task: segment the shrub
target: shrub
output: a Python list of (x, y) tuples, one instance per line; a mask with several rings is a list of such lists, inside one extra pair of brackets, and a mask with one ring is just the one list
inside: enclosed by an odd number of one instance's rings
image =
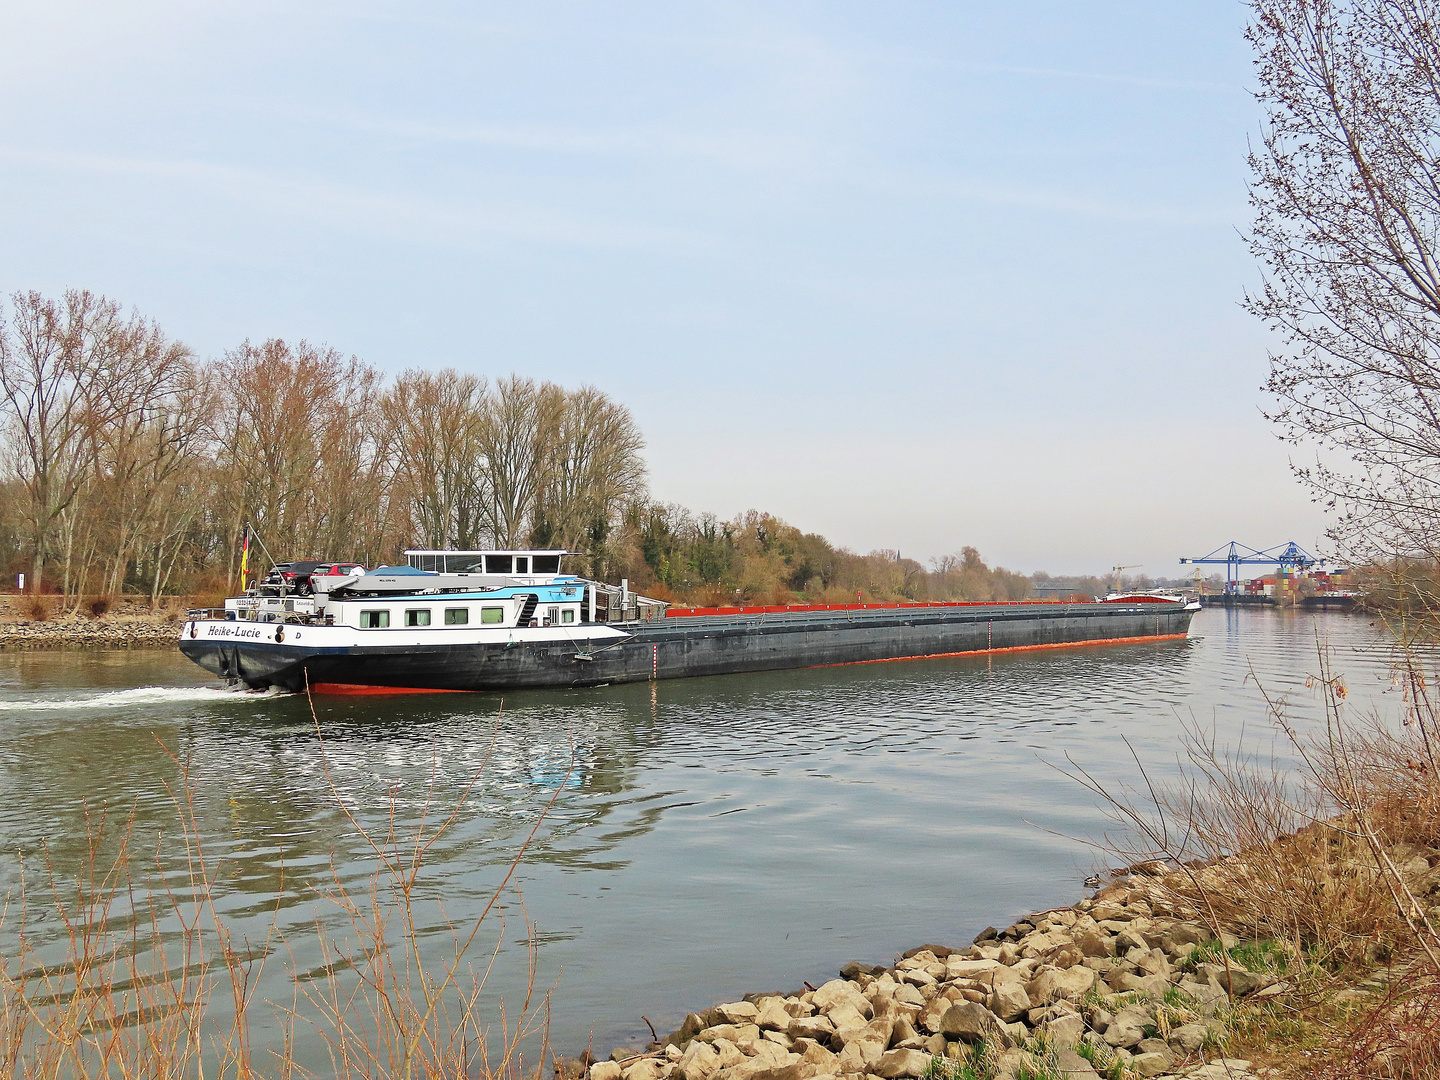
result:
[(47, 599), (37, 595), (31, 598), (25, 609), (26, 613), (31, 620), (37, 622), (44, 622), (49, 620), (51, 616), (51, 609)]
[(110, 609), (111, 605), (111, 601), (109, 597), (97, 597), (90, 602), (89, 608), (92, 618), (98, 619), (107, 613)]

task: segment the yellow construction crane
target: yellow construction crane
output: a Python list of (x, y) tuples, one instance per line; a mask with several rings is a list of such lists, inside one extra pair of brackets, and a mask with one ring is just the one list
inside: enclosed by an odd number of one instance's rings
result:
[(1118, 593), (1121, 589), (1121, 582), (1120, 575), (1123, 570), (1128, 569), (1141, 568), (1144, 564), (1128, 564), (1112, 567), (1112, 573), (1114, 576), (1114, 591)]

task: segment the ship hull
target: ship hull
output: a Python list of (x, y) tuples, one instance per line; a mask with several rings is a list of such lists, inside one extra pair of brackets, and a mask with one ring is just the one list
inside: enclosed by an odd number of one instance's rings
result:
[[(218, 675), (258, 687), (274, 686), (293, 691), (314, 688), (486, 691), (581, 686), (942, 656), (1170, 640), (1184, 637), (1194, 612), (1181, 604), (1094, 604), (987, 605), (677, 618), (605, 628), (611, 636), (579, 645), (573, 637), (517, 632), (506, 641), (440, 644), (328, 642), (305, 642), (303, 633), (281, 643), (270, 639), (274, 626), (245, 638), (211, 636), (217, 631), (204, 621), (186, 624), (179, 647), (190, 659)], [(236, 624), (219, 624), (222, 632), (234, 633)]]

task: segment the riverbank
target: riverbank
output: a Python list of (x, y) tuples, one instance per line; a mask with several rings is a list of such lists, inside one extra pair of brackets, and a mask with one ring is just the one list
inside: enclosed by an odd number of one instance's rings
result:
[[(640, 1050), (617, 1048), (608, 1061), (559, 1061), (556, 1073), (598, 1080), (807, 1080), (832, 1077), (933, 1080), (1127, 1080), (1131, 1078), (1225, 1080), (1302, 1075), (1322, 1062), (1326, 1049), (1316, 1031), (1343, 1029), (1376, 1003), (1403, 1010), (1408, 1004), (1384, 996), (1396, 968), (1372, 963), (1326, 973), (1282, 941), (1212, 934), (1195, 908), (1175, 901), (1193, 885), (1194, 873), (1150, 862), (1072, 906), (1036, 913), (1000, 931), (988, 928), (967, 948), (925, 945), (905, 953), (891, 967), (848, 963), (834, 980), (790, 994), (755, 994), (688, 1016), (680, 1029)], [(1440, 850), (1407, 846), (1390, 854), (1404, 865), (1404, 886), (1431, 905), (1440, 903)], [(1385, 1066), (1399, 1054), (1383, 1047), (1346, 1047), (1366, 1075), (1427, 1076)], [(1368, 955), (1395, 958), (1401, 952), (1383, 947)]]
[(66, 647), (99, 648), (158, 648), (175, 646), (186, 603), (185, 599), (165, 598), (165, 607), (152, 612), (146, 600), (121, 598), (115, 601), (83, 598), (74, 615), (59, 609), (60, 597), (9, 596), (0, 596), (0, 650), (61, 648)]

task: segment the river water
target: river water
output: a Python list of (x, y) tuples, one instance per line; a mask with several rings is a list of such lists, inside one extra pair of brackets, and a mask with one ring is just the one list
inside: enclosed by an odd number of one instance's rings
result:
[[(506, 923), (487, 923), (476, 939), (479, 961), (501, 946), (488, 991), (514, 1008), (524, 993), (526, 942), (537, 945), (539, 988), (554, 988), (550, 1039), (562, 1053), (648, 1040), (642, 1014), (664, 1033), (691, 1011), (752, 991), (820, 982), (850, 958), (879, 963), (920, 942), (965, 943), (981, 928), (1081, 896), (1083, 878), (1106, 860), (1065, 835), (1098, 835), (1108, 823), (1094, 796), (1050, 766), (1072, 759), (1108, 782), (1138, 782), (1130, 748), (1154, 775), (1173, 773), (1182, 716), (1216, 726), (1223, 741), (1268, 746), (1272, 730), (1254, 675), (1302, 721), (1320, 714), (1306, 677), (1317, 670), (1317, 637), (1327, 643), (1351, 688), (1351, 707), (1400, 711), (1383, 635), (1361, 616), (1211, 609), (1196, 616), (1189, 641), (845, 667), (559, 692), (488, 695), (316, 698), (320, 735), (305, 698), (234, 693), (169, 651), (56, 651), (0, 654), (0, 890), (16, 887), (21, 858), (35, 871), (45, 850), (63, 878), (85, 860), (85, 809), (135, 814), (137, 829), (169, 873), (181, 864), (173, 797), (180, 769), (163, 748), (189, 763), (197, 787), (196, 824), (207, 853), (221, 860), (220, 909), (255, 942), (274, 919), (303, 970), (316, 918), (343, 936), (346, 918), (317, 894), (331, 874), (362, 894), (374, 866), (340, 802), (370, 829), (383, 829), (392, 805), (402, 826), (435, 808), (460, 806), (454, 827), (428, 852), (419, 891), (462, 927), (483, 908), (552, 797), (502, 906)], [(261, 997), (286, 1002), (294, 995), (285, 962), (267, 965)], [(428, 916), (424, 946), (443, 956), (453, 934)], [(0, 949), (14, 950), (13, 925), (0, 929)]]

